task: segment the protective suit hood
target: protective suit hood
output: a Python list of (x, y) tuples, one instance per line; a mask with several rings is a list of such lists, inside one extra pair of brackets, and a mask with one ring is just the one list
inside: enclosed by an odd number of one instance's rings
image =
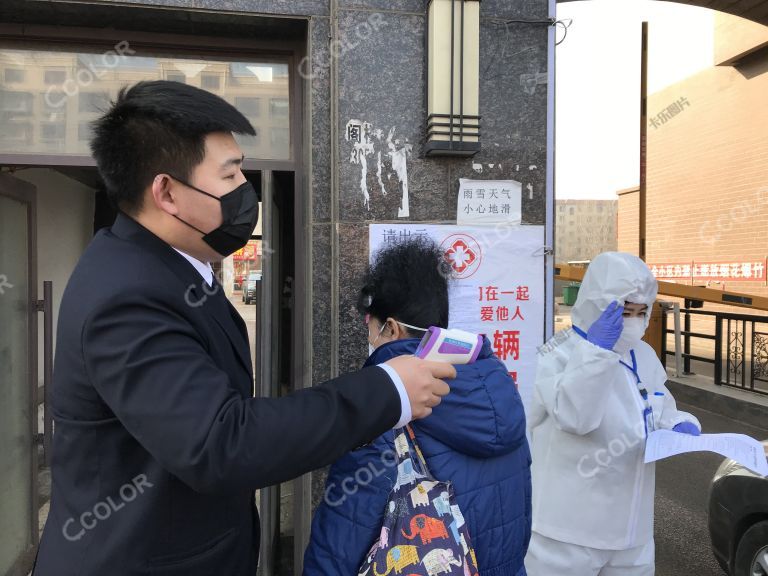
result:
[(607, 252), (599, 255), (591, 262), (584, 277), (577, 299), (572, 311), (572, 320), (574, 325), (586, 332), (612, 302), (617, 300), (622, 306), (626, 302), (644, 304), (648, 306), (645, 316), (645, 328), (649, 325), (652, 307), (656, 299), (658, 291), (658, 284), (647, 265), (639, 258), (631, 254), (619, 252)]

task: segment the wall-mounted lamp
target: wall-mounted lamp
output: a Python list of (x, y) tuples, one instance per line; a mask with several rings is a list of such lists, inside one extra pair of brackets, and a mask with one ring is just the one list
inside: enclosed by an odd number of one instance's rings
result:
[(427, 32), (427, 106), (428, 110), (426, 156), (474, 156), (480, 149), (479, 80), (480, 0), (429, 0)]

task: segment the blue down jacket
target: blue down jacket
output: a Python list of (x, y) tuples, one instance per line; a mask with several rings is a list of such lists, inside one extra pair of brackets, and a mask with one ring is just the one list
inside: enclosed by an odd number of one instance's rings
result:
[[(493, 354), (487, 338), (478, 360), (470, 365), (457, 367), (458, 377), (450, 382), (451, 392), (428, 418), (414, 423), (413, 428), (432, 474), (438, 480), (453, 482), (460, 509), (465, 517), (477, 558), (480, 576), (525, 576), (524, 562), (531, 531), (531, 497), (530, 452), (526, 437), (526, 423), (522, 403), (513, 381), (503, 364)], [(373, 542), (378, 539), (388, 498), (397, 476), (393, 457), (394, 435), (391, 430), (369, 444), (344, 456), (331, 467), (327, 481), (325, 495), (314, 516), (310, 543), (305, 555), (303, 576), (355, 576)], [(403, 354), (414, 354), (419, 342), (417, 338), (384, 343), (373, 354), (365, 365), (376, 365)]]

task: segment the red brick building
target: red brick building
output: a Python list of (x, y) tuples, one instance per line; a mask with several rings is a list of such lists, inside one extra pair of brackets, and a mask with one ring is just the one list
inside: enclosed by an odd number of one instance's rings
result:
[[(648, 110), (647, 260), (659, 278), (768, 296), (766, 261), (768, 254), (768, 27), (718, 12), (716, 24), (713, 66), (650, 96)], [(638, 189), (619, 191), (618, 244), (620, 250), (638, 253)]]

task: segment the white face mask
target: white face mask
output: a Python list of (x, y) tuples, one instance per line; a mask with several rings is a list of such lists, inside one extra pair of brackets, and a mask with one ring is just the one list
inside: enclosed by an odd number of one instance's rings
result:
[(642, 339), (646, 331), (645, 320), (645, 316), (631, 318), (625, 318), (623, 322), (623, 330), (613, 350), (622, 356), (637, 346)]
[(373, 344), (369, 341), (368, 343), (369, 357), (372, 355), (376, 348), (375, 344), (378, 341), (382, 334), (385, 327), (386, 327), (386, 323), (382, 325), (380, 330), (373, 343)]
[[(386, 326), (385, 322), (381, 327), (381, 328), (372, 345), (370, 339), (368, 344), (369, 358), (376, 349), (376, 344), (381, 336)], [(421, 328), (412, 325), (397, 321), (396, 322), (400, 325), (417, 331), (426, 332), (429, 330)]]

